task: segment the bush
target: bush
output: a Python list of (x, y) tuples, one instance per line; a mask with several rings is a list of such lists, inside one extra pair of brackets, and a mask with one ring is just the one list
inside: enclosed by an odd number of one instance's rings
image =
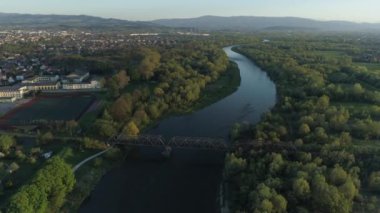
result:
[(28, 159), (28, 163), (33, 164), (35, 164), (37, 162), (36, 158), (33, 157), (29, 157)]
[(96, 140), (85, 137), (82, 141), (82, 146), (83, 144), (84, 148), (89, 149), (105, 149), (107, 148), (106, 144)]
[(23, 160), (27, 157), (26, 156), (21, 150), (17, 150), (16, 152), (15, 150), (15, 155), (17, 159), (22, 160)]
[(378, 172), (372, 172), (369, 178), (369, 187), (373, 190), (379, 192), (380, 192), (380, 171)]
[(20, 167), (16, 162), (12, 162), (9, 167), (10, 171), (13, 172), (17, 171)]
[(39, 144), (44, 145), (50, 143), (54, 138), (53, 134), (50, 132), (45, 132), (47, 133), (43, 133), (42, 135), (40, 134), (37, 139), (37, 140)]
[(15, 145), (15, 141), (13, 137), (6, 135), (1, 135), (0, 138), (0, 152), (8, 153), (10, 148)]

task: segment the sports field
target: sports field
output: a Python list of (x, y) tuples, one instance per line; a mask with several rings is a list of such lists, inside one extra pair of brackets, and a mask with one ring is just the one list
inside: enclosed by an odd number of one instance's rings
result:
[(63, 96), (52, 96), (40, 97), (36, 98), (31, 101), (16, 108), (4, 115), (0, 120), (3, 125), (11, 125), (30, 124), (34, 122), (47, 121), (61, 121), (78, 120), (83, 114), (92, 104), (96, 99), (94, 96), (88, 95), (67, 95)]

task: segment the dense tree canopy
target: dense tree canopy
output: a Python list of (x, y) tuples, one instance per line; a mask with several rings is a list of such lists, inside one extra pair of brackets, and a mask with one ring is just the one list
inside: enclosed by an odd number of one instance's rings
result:
[[(376, 48), (380, 47), (375, 41), (344, 42), (337, 36), (320, 37), (309, 35), (296, 35), (287, 37), (271, 35), (271, 42), (256, 41), (235, 49), (250, 58), (266, 71), (277, 86), (278, 102), (275, 108), (263, 116), (263, 120), (253, 128), (233, 138), (237, 141), (252, 140), (267, 141), (273, 143), (285, 142), (289, 144), (289, 150), (260, 148), (253, 150), (238, 149), (226, 158), (226, 172), (231, 188), (232, 210), (238, 212), (280, 212), (283, 208), (275, 207), (273, 197), (280, 194), (286, 202), (286, 211), (295, 212), (350, 212), (360, 210), (374, 211), (373, 199), (366, 195), (359, 193), (361, 189), (378, 192), (378, 175), (380, 159), (376, 157), (380, 152), (376, 144), (380, 138), (380, 118), (378, 108), (380, 93), (378, 81), (380, 68), (373, 69), (377, 64), (370, 63), (362, 56), (367, 54), (380, 55)], [(233, 170), (237, 162), (245, 162), (244, 167)]]
[(13, 213), (14, 212), (45, 212), (49, 211), (54, 212), (58, 211), (65, 201), (65, 196), (73, 189), (75, 182), (74, 174), (70, 166), (67, 164), (60, 157), (54, 157), (48, 161), (48, 163), (40, 170), (37, 173), (32, 179), (29, 184), (24, 185), (18, 192), (11, 197), (7, 210), (7, 212)]
[(201, 96), (202, 91), (206, 88), (206, 85), (211, 83), (218, 79), (227, 69), (229, 62), (227, 57), (223, 51), (216, 45), (198, 41), (189, 41), (177, 45), (171, 48), (142, 48), (128, 52), (128, 57), (130, 62), (125, 70), (117, 72), (108, 78), (106, 85), (110, 92), (110, 95), (113, 100), (109, 107), (105, 110), (110, 116), (110, 118), (99, 118), (95, 123), (94, 133), (103, 137), (108, 137), (113, 135), (118, 130), (122, 130), (126, 133), (134, 135), (139, 132), (137, 130), (147, 125), (152, 121), (167, 113), (174, 111), (187, 111)]

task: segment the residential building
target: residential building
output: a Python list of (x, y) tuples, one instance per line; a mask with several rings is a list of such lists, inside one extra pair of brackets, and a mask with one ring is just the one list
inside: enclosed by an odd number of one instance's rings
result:
[(6, 101), (7, 102), (12, 101), (12, 102), (18, 99), (22, 99), (23, 98), (25, 94), (29, 92), (27, 87), (23, 85), (17, 84), (19, 85), (0, 87), (0, 98), (3, 98), (2, 102)]
[(88, 79), (90, 76), (89, 72), (74, 72), (76, 73), (72, 73), (64, 77), (62, 77), (62, 83), (79, 83), (83, 82), (83, 81)]
[(39, 91), (52, 90), (56, 90), (60, 89), (61, 85), (61, 83), (57, 81), (56, 82), (52, 82), (48, 81), (48, 82), (28, 83), (22, 83), (23, 86), (26, 86), (27, 89), (31, 91)]
[(57, 82), (59, 80), (59, 76), (57, 75), (47, 75), (43, 76), (35, 76), (33, 77), (22, 81), (22, 83), (28, 83), (30, 84), (44, 82)]
[(31, 78), (33, 77), (33, 73), (31, 72), (18, 72), (20, 73), (16, 73), (16, 80), (19, 81), (24, 81), (26, 79)]
[(91, 89), (96, 89), (101, 88), (99, 82), (95, 80), (93, 80), (89, 82), (77, 83), (65, 83), (62, 85), (62, 89), (70, 90), (74, 90)]

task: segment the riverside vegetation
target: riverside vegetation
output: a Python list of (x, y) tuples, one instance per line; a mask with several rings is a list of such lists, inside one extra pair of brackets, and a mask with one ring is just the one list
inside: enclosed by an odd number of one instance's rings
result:
[(268, 73), (277, 86), (278, 94), (278, 103), (272, 111), (263, 116), (262, 121), (255, 126), (239, 125), (234, 129), (235, 141), (241, 142), (255, 140), (265, 143), (277, 143), (281, 141), (295, 147), (296, 151), (289, 149), (250, 149), (238, 148), (226, 157), (225, 174), (229, 189), (230, 206), (233, 212), (377, 212), (379, 208), (378, 203), (380, 192), (380, 149), (379, 145), (380, 127), (380, 92), (379, 88), (380, 66), (379, 41), (374, 34), (364, 38), (358, 34), (323, 34), (319, 35), (295, 34), (283, 36), (274, 33), (256, 37), (257, 40), (235, 49), (250, 58)]

